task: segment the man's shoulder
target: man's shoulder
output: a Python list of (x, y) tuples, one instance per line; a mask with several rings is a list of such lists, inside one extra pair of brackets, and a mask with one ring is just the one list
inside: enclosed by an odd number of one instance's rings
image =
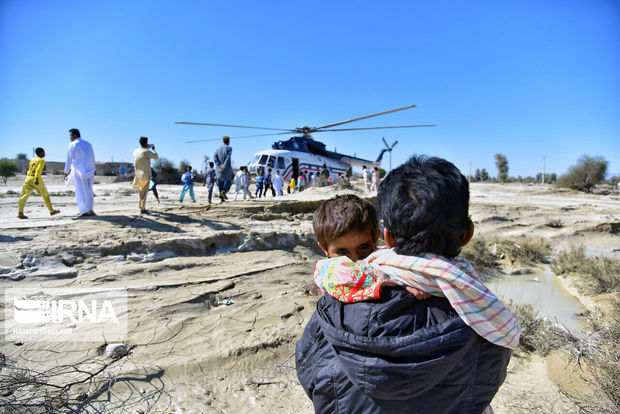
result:
[(455, 325), (452, 329), (465, 326), (458, 314), (451, 306), (448, 300), (444, 298), (434, 297), (424, 300), (418, 300), (403, 288), (393, 287), (382, 288), (381, 299), (345, 304), (330, 296), (323, 296), (320, 306), (331, 314), (330, 320), (340, 320), (349, 332), (371, 336), (398, 336), (411, 334), (417, 330), (443, 324), (450, 321), (451, 325)]

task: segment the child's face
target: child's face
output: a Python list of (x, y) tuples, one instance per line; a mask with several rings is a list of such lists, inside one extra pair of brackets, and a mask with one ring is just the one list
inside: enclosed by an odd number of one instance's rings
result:
[(327, 243), (327, 250), (322, 246), (320, 246), (328, 257), (346, 256), (353, 261), (362, 260), (375, 251), (377, 238), (369, 228), (368, 230), (360, 232), (356, 231), (351, 231), (335, 239), (331, 240)]

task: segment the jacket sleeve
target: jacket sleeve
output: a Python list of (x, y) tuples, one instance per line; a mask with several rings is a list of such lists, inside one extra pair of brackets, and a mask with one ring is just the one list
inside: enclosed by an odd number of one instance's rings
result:
[(225, 160), (222, 163), (222, 167), (226, 169), (230, 168), (231, 166), (231, 160), (232, 148), (229, 147), (227, 152)]
[(149, 151), (149, 158), (156, 160), (159, 160), (158, 154), (154, 151)]

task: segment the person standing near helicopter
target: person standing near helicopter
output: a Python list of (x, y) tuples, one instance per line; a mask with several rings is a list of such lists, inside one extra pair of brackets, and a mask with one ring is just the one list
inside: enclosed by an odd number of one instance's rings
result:
[(229, 145), (230, 140), (229, 136), (223, 136), (223, 144), (216, 151), (213, 158), (216, 166), (217, 186), (218, 184), (219, 196), (223, 203), (227, 198), (226, 194), (231, 186), (234, 175), (231, 163), (232, 148)]

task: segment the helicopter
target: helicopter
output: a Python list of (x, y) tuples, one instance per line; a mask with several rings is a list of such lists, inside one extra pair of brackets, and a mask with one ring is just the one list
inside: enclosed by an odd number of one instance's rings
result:
[[(281, 131), (264, 134), (230, 137), (235, 139), (279, 135), (296, 135), (288, 139), (273, 142), (272, 149), (257, 152), (247, 166), (250, 172), (256, 174), (261, 170), (266, 171), (270, 169), (280, 171), (283, 179), (297, 178), (302, 171), (318, 174), (325, 167), (329, 170), (331, 178), (334, 179), (345, 173), (349, 168), (362, 166), (379, 167), (385, 152), (390, 152), (390, 164), (392, 149), (397, 142), (390, 147), (383, 138), (386, 148), (382, 149), (376, 161), (369, 160), (328, 150), (325, 144), (314, 139), (311, 134), (325, 132), (334, 132), (381, 129), (424, 127), (432, 127), (437, 125), (421, 125), (387, 126), (355, 128), (332, 128), (340, 125), (416, 107), (416, 104), (384, 111), (318, 127), (301, 126), (293, 129), (273, 128), (239, 125), (191, 122), (175, 122), (175, 124), (210, 126)], [(202, 140), (185, 141), (189, 143), (217, 141), (221, 139), (204, 139)]]

